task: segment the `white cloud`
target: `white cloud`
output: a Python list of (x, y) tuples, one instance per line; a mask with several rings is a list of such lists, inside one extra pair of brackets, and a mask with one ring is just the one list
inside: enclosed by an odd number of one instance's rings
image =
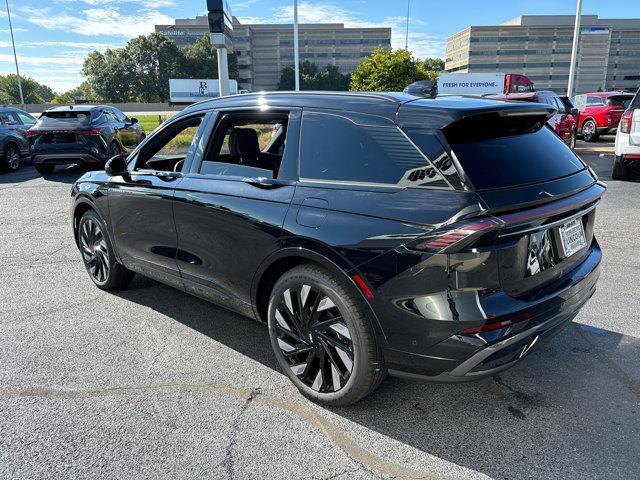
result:
[[(82, 65), (84, 58), (71, 56), (67, 57), (51, 57), (18, 55), (18, 60), (19, 64), (34, 65), (42, 66), (43, 65)], [(0, 63), (14, 63), (14, 58), (12, 54), (0, 54)]]
[(157, 11), (149, 10), (144, 10), (134, 15), (124, 15), (114, 8), (107, 8), (101, 9), (93, 8), (82, 11), (77, 15), (64, 12), (60, 13), (50, 13), (46, 8), (43, 12), (35, 9), (22, 9), (27, 15), (26, 20), (46, 29), (70, 31), (80, 35), (91, 36), (104, 35), (131, 38), (136, 36), (153, 32), (155, 24), (161, 24), (174, 23), (172, 18)]
[[(53, 47), (61, 47), (72, 48), (82, 50), (98, 50), (102, 51), (108, 48), (116, 48), (118, 45), (96, 42), (80, 42), (58, 41), (32, 41), (28, 42), (16, 42), (16, 48), (30, 48)], [(0, 41), (0, 48), (8, 48), (12, 46), (11, 41)]]
[[(13, 27), (13, 31), (14, 33), (19, 32), (27, 32), (28, 30), (24, 28), (17, 27)], [(2, 28), (4, 29), (0, 29), (0, 33), (6, 33), (6, 34), (10, 33), (10, 29), (6, 28)]]
[[(381, 22), (373, 22), (362, 19), (362, 15), (333, 4), (321, 3), (301, 2), (298, 7), (298, 17), (300, 23), (342, 23), (347, 27), (357, 28), (380, 27), (390, 27), (392, 31), (392, 49), (404, 48), (406, 32), (406, 16), (399, 16), (387, 17)], [(426, 27), (427, 23), (420, 19), (410, 18), (409, 29), (409, 48), (415, 56), (420, 58), (433, 57), (443, 57), (445, 49), (445, 39), (420, 31), (416, 31), (415, 27)], [(286, 5), (272, 9), (272, 15), (268, 17), (239, 16), (240, 23), (293, 23), (293, 5)]]

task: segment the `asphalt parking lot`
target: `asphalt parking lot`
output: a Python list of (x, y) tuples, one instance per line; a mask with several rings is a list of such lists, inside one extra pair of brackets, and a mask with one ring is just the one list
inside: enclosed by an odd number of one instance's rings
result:
[(0, 176), (0, 478), (23, 479), (46, 478), (338, 478), (351, 479), (380, 478), (619, 479), (636, 478), (640, 469), (640, 297), (638, 293), (640, 184), (610, 181), (612, 155), (581, 152), (610, 187), (598, 210), (596, 232), (605, 254), (598, 291), (572, 324), (517, 367), (488, 380), (460, 385), (414, 383), (390, 378), (376, 392), (352, 408), (323, 409), (303, 399), (279, 369), (271, 353), (266, 328), (254, 322), (150, 280), (138, 277), (130, 290), (113, 294), (97, 290), (86, 275), (69, 229), (69, 186), (82, 172), (72, 169), (41, 178), (29, 164), (15, 173)]

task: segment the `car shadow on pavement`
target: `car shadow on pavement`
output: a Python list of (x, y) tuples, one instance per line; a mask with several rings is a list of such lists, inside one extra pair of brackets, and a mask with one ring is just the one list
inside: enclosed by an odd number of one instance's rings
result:
[[(412, 461), (411, 467), (420, 469), (420, 454), (407, 454), (406, 445), (424, 453), (496, 478), (513, 479), (536, 478), (632, 478), (640, 469), (640, 339), (573, 322), (565, 330), (532, 353), (519, 365), (491, 378), (465, 384), (444, 384), (413, 382), (394, 378), (387, 379), (377, 391), (353, 406), (327, 409), (333, 414), (355, 423), (356, 429), (363, 428), (361, 442), (374, 431), (386, 437), (388, 451), (379, 453), (397, 462)], [(267, 330), (264, 325), (168, 287), (138, 276), (129, 290), (115, 293), (120, 297), (151, 308), (275, 370), (280, 370), (271, 351)]]
[(40, 178), (51, 182), (72, 184), (86, 172), (86, 170), (74, 165), (65, 167), (57, 167), (55, 171), (50, 174), (42, 175), (36, 171), (34, 167), (29, 163), (28, 165), (22, 165), (20, 169), (14, 172), (4, 172), (0, 173), (0, 185), (5, 184), (13, 184), (22, 183)]

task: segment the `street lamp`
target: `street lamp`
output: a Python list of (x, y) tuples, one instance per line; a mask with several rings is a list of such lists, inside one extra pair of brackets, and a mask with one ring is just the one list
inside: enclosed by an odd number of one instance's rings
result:
[(298, 24), (298, 4), (297, 0), (294, 0), (294, 60), (295, 82), (295, 91), (300, 91), (300, 82), (299, 75), (300, 77), (299, 64), (299, 57)]
[(407, 8), (406, 25), (406, 29), (405, 46), (405, 50), (408, 50), (408, 46), (409, 26), (409, 22), (410, 4), (410, 0), (407, 0)]
[(581, 17), (582, 4), (582, 0), (578, 0), (577, 3), (575, 23), (574, 29), (574, 33), (571, 57), (570, 64), (569, 77), (567, 91), (567, 97), (573, 97), (575, 70), (579, 40)]
[(19, 69), (17, 57), (14, 37), (9, 7), (8, 0), (5, 0), (7, 10), (7, 14), (9, 23), (10, 33), (12, 42), (14, 58), (16, 68), (17, 80), (20, 98), (21, 105), (24, 105), (24, 99)]

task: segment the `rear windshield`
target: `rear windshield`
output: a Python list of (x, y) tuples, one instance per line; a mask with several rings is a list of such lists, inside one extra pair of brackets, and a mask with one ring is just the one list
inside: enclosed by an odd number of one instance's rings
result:
[(454, 123), (444, 128), (443, 132), (464, 171), (476, 190), (503, 188), (544, 182), (572, 174), (585, 168), (584, 164), (576, 156), (545, 123), (545, 117), (501, 117), (497, 113), (470, 117)]
[(633, 96), (612, 96), (607, 99), (606, 104), (609, 106), (623, 107), (624, 109), (628, 109), (633, 99)]
[(39, 127), (70, 128), (75, 128), (79, 126), (89, 126), (91, 119), (91, 111), (66, 111), (64, 112), (44, 112), (39, 119), (37, 125)]

